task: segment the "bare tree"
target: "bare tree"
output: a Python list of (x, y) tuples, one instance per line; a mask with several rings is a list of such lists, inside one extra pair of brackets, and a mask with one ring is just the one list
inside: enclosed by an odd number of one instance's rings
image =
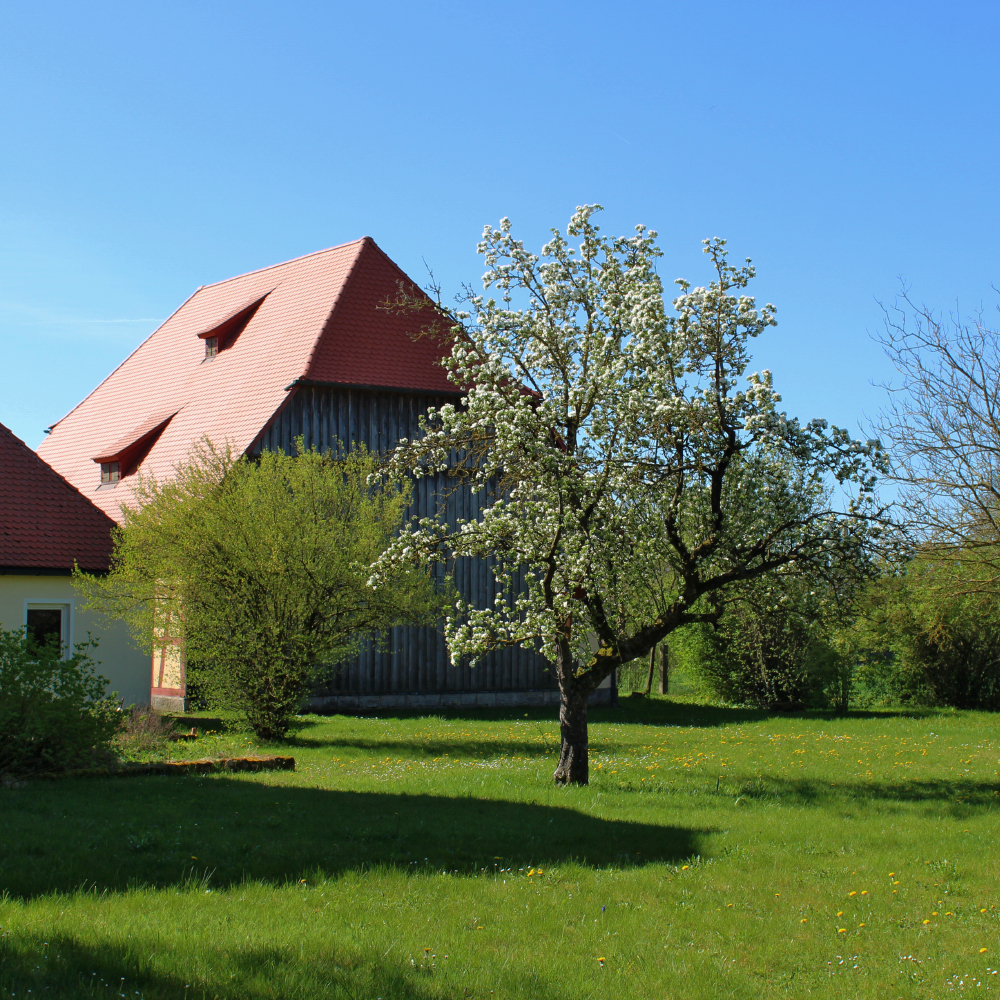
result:
[(966, 592), (995, 593), (1000, 579), (1000, 333), (987, 324), (981, 311), (965, 322), (956, 314), (943, 321), (925, 306), (916, 306), (905, 289), (897, 302), (885, 311), (885, 331), (877, 337), (901, 377), (900, 383), (885, 385), (891, 400), (874, 426), (894, 458), (890, 478), (901, 486), (900, 509), (921, 550), (939, 560), (960, 561), (968, 572), (945, 574), (951, 580), (961, 579)]

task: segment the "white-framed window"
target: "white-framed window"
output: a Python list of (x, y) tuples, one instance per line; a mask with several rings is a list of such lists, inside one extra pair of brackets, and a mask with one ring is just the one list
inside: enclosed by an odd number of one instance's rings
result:
[(29, 599), (25, 601), (25, 616), (24, 621), (28, 636), (38, 642), (52, 641), (53, 636), (57, 638), (65, 656), (71, 655), (73, 647), (73, 632), (74, 602), (33, 601)]

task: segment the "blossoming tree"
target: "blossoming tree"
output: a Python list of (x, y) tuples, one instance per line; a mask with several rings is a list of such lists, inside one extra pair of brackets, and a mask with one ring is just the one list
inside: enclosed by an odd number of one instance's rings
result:
[[(640, 226), (633, 237), (603, 237), (592, 219), (601, 206), (585, 206), (535, 255), (513, 237), (508, 219), (485, 231), (479, 249), (488, 263), (483, 286), (498, 297), (470, 293), (461, 313), (436, 308), (455, 345), (447, 362), (452, 381), (468, 390), (460, 403), (429, 411), (420, 440), (400, 442), (392, 464), (419, 476), (448, 468), (458, 488), (483, 492), (487, 499), (481, 518), (450, 525), (429, 518), (409, 525), (383, 558), (385, 563), (488, 558), (501, 592), (492, 607), (481, 609), (459, 601), (445, 621), (451, 659), (476, 658), (493, 649), (526, 644), (541, 649), (554, 665), (560, 692), (561, 752), (554, 779), (561, 783), (588, 783), (587, 698), (619, 665), (641, 656), (681, 625), (717, 619), (726, 585), (774, 573), (816, 572), (841, 560), (862, 558), (878, 530), (872, 487), (883, 459), (876, 442), (860, 443), (820, 419), (804, 425), (778, 411), (770, 373), (748, 374), (750, 342), (775, 323), (773, 310), (743, 293), (755, 270), (729, 264), (723, 239), (704, 242), (716, 275), (707, 288), (682, 282), (671, 312), (653, 264), (660, 254), (654, 233)], [(844, 510), (832, 509), (832, 479), (843, 485)]]

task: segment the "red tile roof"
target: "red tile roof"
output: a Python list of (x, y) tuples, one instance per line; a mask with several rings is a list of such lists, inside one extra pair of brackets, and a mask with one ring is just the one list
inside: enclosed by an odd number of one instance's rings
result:
[(114, 522), (71, 485), (8, 429), (0, 424), (0, 570), (71, 570), (75, 560), (82, 568), (93, 571), (107, 569), (112, 547), (111, 531)]
[[(203, 435), (240, 453), (250, 447), (287, 398), (296, 380), (444, 393), (456, 392), (439, 362), (444, 350), (437, 339), (412, 337), (419, 316), (393, 313), (378, 307), (397, 294), (400, 282), (412, 288), (412, 281), (367, 237), (347, 244), (201, 288), (75, 409), (55, 425), (38, 453), (113, 519), (121, 519), (121, 505), (129, 500), (128, 477), (112, 489), (99, 489), (100, 469), (94, 460), (122, 450), (170, 414), (174, 414), (140, 461), (143, 471), (164, 478)], [(205, 341), (198, 337), (232, 320), (257, 302), (261, 302), (245, 327), (210, 360), (205, 359)]]

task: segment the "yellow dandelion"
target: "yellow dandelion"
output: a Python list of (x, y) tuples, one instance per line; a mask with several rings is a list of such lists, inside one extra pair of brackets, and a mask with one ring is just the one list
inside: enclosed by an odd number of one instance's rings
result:
[(939, 915), (938, 911), (932, 911), (931, 917), (932, 916), (937, 916)]
[(804, 923), (803, 924), (807, 922), (807, 918), (801, 918), (800, 923)]
[(987, 912), (986, 908), (981, 908), (980, 912), (982, 913), (986, 913)]
[(859, 924), (860, 929), (861, 928), (863, 928), (867, 925), (863, 922)]
[(930, 923), (930, 920), (928, 919), (924, 919), (923, 922), (924, 925), (926, 925)]
[(980, 948), (979, 953), (981, 954), (986, 953), (987, 949), (984, 947), (982, 948)]
[(681, 870), (688, 870), (690, 866), (688, 865), (683, 865)]
[(838, 911), (836, 915), (838, 916), (836, 917), (841, 917), (844, 915), (844, 911)]
[(861, 895), (867, 895), (869, 891), (865, 890), (861, 892)]
[(847, 932), (846, 928), (839, 928), (838, 930), (838, 934), (847, 933)]
[(857, 891), (851, 891), (850, 893), (849, 891), (849, 896), (852, 897), (857, 895)]
[(897, 874), (894, 872), (890, 872), (889, 875), (890, 878), (892, 878)]

